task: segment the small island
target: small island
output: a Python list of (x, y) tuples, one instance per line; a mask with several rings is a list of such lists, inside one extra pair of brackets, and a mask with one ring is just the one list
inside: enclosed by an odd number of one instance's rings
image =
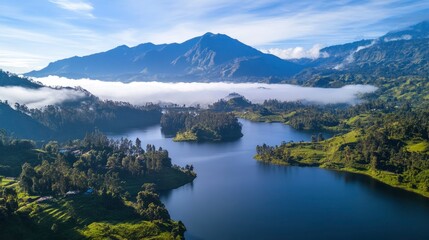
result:
[(173, 141), (191, 141), (200, 142), (207, 141), (216, 142), (236, 140), (242, 137), (243, 135), (241, 131), (242, 127), (237, 118), (233, 114), (227, 113), (206, 111), (194, 112), (187, 112), (171, 111), (164, 114), (161, 119), (161, 126), (164, 134), (174, 136)]

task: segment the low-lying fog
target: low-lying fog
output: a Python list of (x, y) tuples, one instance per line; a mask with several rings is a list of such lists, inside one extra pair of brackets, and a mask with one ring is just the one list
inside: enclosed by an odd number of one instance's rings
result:
[[(151, 82), (133, 82), (129, 83), (113, 82), (105, 82), (97, 80), (84, 79), (76, 80), (53, 76), (43, 78), (35, 78), (34, 80), (48, 86), (69, 86), (71, 87), (80, 86), (102, 99), (106, 99), (129, 102), (133, 104), (140, 105), (149, 102), (157, 103), (160, 102), (168, 102), (180, 104), (192, 105), (199, 104), (203, 106), (211, 104), (233, 92), (239, 93), (254, 103), (260, 103), (267, 99), (277, 99), (283, 101), (292, 101), (301, 100), (325, 104), (332, 103), (357, 103), (359, 94), (368, 93), (375, 91), (376, 87), (369, 85), (350, 85), (340, 88), (321, 88), (303, 87), (286, 84), (241, 83), (236, 84), (232, 83), (173, 83)], [(18, 98), (22, 97), (28, 100), (26, 94), (20, 92), (15, 95), (15, 101), (20, 102)], [(49, 92), (46, 97), (58, 98), (58, 94), (52, 94)], [(30, 96), (34, 94), (32, 89)], [(69, 91), (66, 96), (70, 96)]]
[(32, 89), (20, 87), (0, 87), (0, 100), (3, 101), (7, 100), (9, 104), (13, 106), (15, 103), (24, 104), (31, 108), (40, 108), (49, 105), (53, 105), (61, 103), (65, 101), (72, 100), (77, 100), (86, 96), (83, 92), (76, 91), (72, 89), (63, 89), (59, 90), (46, 87), (44, 87), (37, 89)]

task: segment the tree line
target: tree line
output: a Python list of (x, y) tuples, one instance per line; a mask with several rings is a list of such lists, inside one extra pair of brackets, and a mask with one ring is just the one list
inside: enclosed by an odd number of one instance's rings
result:
[(198, 141), (220, 141), (236, 139), (242, 137), (241, 131), (242, 127), (237, 118), (233, 114), (220, 112), (204, 111), (195, 112), (173, 111), (169, 111), (162, 116), (161, 121), (161, 127), (163, 132), (169, 134), (176, 134), (179, 132), (188, 132), (196, 136)]
[(74, 141), (60, 148), (57, 142), (50, 142), (44, 146), (44, 150), (57, 157), (53, 160), (44, 159), (37, 167), (27, 163), (22, 166), (22, 171), (20, 177), (20, 186), (27, 192), (35, 194), (47, 194), (64, 195), (67, 191), (76, 190), (84, 191), (89, 188), (115, 196), (118, 196), (124, 193), (121, 182), (131, 177), (129, 176), (140, 177), (150, 174), (154, 174), (165, 169), (175, 168), (188, 174), (194, 174), (190, 170), (173, 166), (167, 150), (148, 144), (145, 151), (141, 146), (141, 141), (137, 138), (134, 142), (125, 138), (117, 140), (108, 139), (105, 135), (97, 131), (86, 135), (83, 140)]

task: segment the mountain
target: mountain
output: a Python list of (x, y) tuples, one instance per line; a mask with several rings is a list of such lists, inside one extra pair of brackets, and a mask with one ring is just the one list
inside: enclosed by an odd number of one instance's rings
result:
[(44, 69), (27, 73), (27, 76), (41, 77), (51, 75), (56, 75), (71, 78), (90, 78), (111, 81), (175, 81), (278, 81), (297, 73), (303, 68), (299, 65), (272, 55), (263, 53), (223, 34), (207, 33), (200, 36), (181, 43), (164, 44), (158, 45), (150, 43), (141, 44), (135, 47), (121, 46), (108, 51), (87, 56), (64, 59), (51, 63)]
[[(429, 22), (425, 21), (406, 28), (390, 32), (376, 39), (366, 39), (354, 42), (326, 47), (320, 50), (323, 57), (316, 59), (307, 59), (283, 60), (275, 56), (263, 53), (223, 34), (208, 33), (181, 43), (165, 44), (158, 45), (150, 43), (142, 44), (131, 48), (124, 45), (105, 52), (82, 57), (74, 57), (50, 63), (47, 67), (39, 71), (32, 71), (26, 75), (39, 77), (51, 75), (55, 75), (73, 78), (91, 78), (109, 81), (168, 81), (172, 82), (181, 81), (194, 81), (207, 82), (220, 81), (243, 82), (291, 82), (306, 84), (321, 75), (346, 74), (387, 77), (399, 75), (408, 75), (427, 76), (429, 72)], [(324, 80), (316, 86), (326, 86), (327, 82)]]
[[(417, 76), (426, 77), (429, 73), (429, 22), (425, 21), (401, 30), (390, 32), (376, 39), (363, 40), (345, 44), (327, 47), (320, 50), (327, 57), (315, 59), (303, 59), (295, 60), (294, 62), (304, 66), (304, 70), (294, 77), (295, 81), (307, 85), (322, 86), (331, 86), (332, 78), (339, 78), (339, 75), (348, 75), (347, 79), (347, 83), (361, 83), (356, 81), (356, 75), (360, 78), (411, 76)], [(330, 76), (330, 78), (325, 78), (319, 76)]]

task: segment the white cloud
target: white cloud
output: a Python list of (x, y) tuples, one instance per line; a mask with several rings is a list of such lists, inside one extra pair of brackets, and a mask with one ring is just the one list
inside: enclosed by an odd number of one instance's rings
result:
[(239, 83), (241, 84), (225, 83), (172, 83), (150, 82), (133, 82), (129, 83), (113, 82), (105, 82), (97, 80), (83, 79), (75, 80), (54, 76), (34, 79), (48, 86), (81, 86), (102, 99), (107, 99), (119, 101), (126, 101), (134, 104), (141, 105), (150, 102), (156, 103), (162, 102), (192, 105), (198, 104), (205, 105), (211, 104), (233, 92), (236, 92), (244, 96), (253, 102), (260, 103), (268, 99), (277, 99), (283, 101), (290, 101), (303, 100), (325, 104), (330, 103), (355, 103), (358, 99), (356, 94), (363, 93), (367, 93), (375, 91), (376, 87), (368, 85), (352, 85), (341, 88), (318, 88), (304, 87), (286, 84)]
[(279, 48), (262, 49), (261, 51), (265, 53), (267, 53), (275, 55), (283, 59), (296, 59), (305, 58), (316, 59), (321, 57), (324, 58), (330, 56), (325, 52), (320, 52), (320, 50), (324, 47), (320, 44), (315, 44), (310, 49), (306, 49), (302, 47), (288, 48), (285, 49)]
[(399, 37), (387, 38), (387, 37), (383, 39), (386, 42), (396, 41), (403, 40), (411, 40), (412, 38), (412, 36), (408, 34), (404, 34), (406, 35), (403, 35)]
[[(157, 13), (162, 14), (155, 16), (160, 19), (157, 26), (141, 34), (141, 38), (157, 43), (181, 41), (208, 31), (224, 33), (252, 46), (280, 45), (289, 40), (311, 42), (317, 41), (326, 44), (333, 44), (356, 40), (356, 36), (362, 35), (366, 38), (373, 38), (397, 27), (385, 24), (380, 24), (383, 20), (404, 15), (414, 11), (418, 8), (429, 8), (429, 2), (418, 1), (408, 4), (404, 4), (399, 1), (368, 1), (357, 4), (349, 4), (347, 0), (343, 2), (327, 1), (306, 1), (290, 3), (279, 1), (270, 1), (279, 3), (279, 7), (266, 11), (257, 11), (262, 4), (252, 4), (253, 1), (221, 1), (213, 6), (213, 1), (207, 4), (198, 4), (189, 8), (189, 2), (196, 2), (183, 0), (173, 4), (161, 1), (149, 7), (155, 11), (161, 7), (165, 10)], [(212, 19), (207, 17), (219, 13), (219, 9), (223, 9), (226, 14)], [(402, 21), (401, 24), (411, 24)], [(176, 23), (171, 26), (171, 22)]]
[(77, 100), (81, 98), (85, 97), (85, 93), (78, 91), (70, 89), (54, 89), (45, 87), (37, 89), (31, 89), (20, 87), (0, 87), (0, 100), (4, 101), (6, 100), (13, 106), (14, 103), (24, 104), (31, 108), (40, 108), (44, 106), (58, 104), (62, 103), (68, 100)]
[(346, 65), (354, 62), (355, 61), (354, 54), (355, 54), (360, 51), (368, 48), (373, 46), (373, 45), (377, 43), (377, 40), (373, 40), (370, 44), (361, 46), (357, 46), (359, 47), (354, 51), (351, 52), (345, 59), (342, 63), (338, 64), (332, 68), (338, 70), (339, 70), (343, 69)]
[(81, 12), (89, 12), (93, 10), (93, 6), (89, 3), (83, 1), (79, 1), (61, 0), (49, 0), (50, 2), (55, 4), (59, 6), (61, 8), (72, 11)]
[(44, 64), (40, 62), (44, 60), (46, 61), (48, 59), (44, 56), (36, 55), (23, 52), (5, 50), (0, 48), (0, 66), (8, 68), (8, 70), (14, 73), (20, 73), (24, 72), (32, 67), (37, 66), (35, 67), (40, 68), (44, 67)]

